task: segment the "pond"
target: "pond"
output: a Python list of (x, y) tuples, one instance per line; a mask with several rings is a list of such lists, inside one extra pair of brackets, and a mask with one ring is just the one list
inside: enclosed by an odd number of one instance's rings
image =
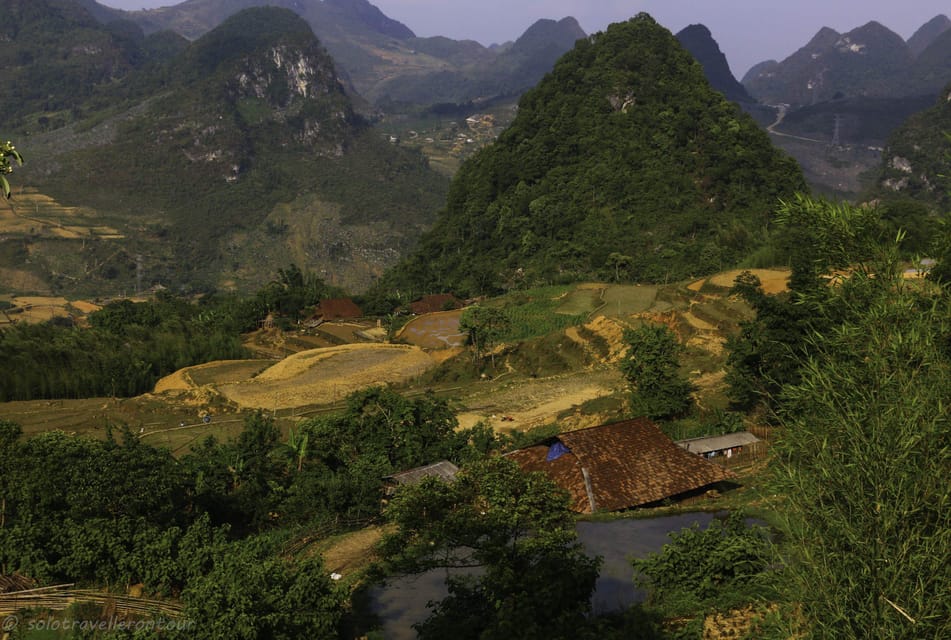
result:
[[(602, 556), (603, 561), (592, 599), (593, 610), (598, 613), (621, 610), (643, 599), (644, 595), (634, 587), (630, 558), (640, 558), (660, 550), (669, 540), (669, 533), (697, 524), (704, 529), (719, 514), (695, 512), (645, 519), (629, 519), (594, 522), (579, 522), (577, 526), (578, 536), (589, 556)], [(391, 580), (386, 585), (372, 589), (370, 595), (373, 612), (379, 617), (387, 640), (411, 640), (417, 637), (411, 625), (428, 617), (427, 602), (440, 600), (447, 595), (444, 583), (447, 574), (446, 570), (434, 570), (424, 574)]]

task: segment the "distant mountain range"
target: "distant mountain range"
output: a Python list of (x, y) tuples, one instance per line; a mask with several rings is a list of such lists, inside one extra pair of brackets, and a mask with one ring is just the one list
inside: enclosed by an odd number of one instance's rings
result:
[(843, 97), (858, 97), (893, 98), (914, 95), (936, 95), (951, 78), (951, 20), (942, 14), (921, 27), (908, 42), (881, 24), (872, 21), (843, 35), (827, 27), (822, 28), (809, 43), (781, 62), (767, 61), (754, 66), (741, 81), (756, 100), (771, 104), (785, 104), (795, 108)]
[[(405, 25), (388, 17), (366, 0), (188, 0), (174, 6), (132, 12), (96, 11), (98, 15), (112, 20), (119, 15), (138, 24), (148, 34), (169, 29), (189, 39), (199, 37), (239, 10), (254, 6), (276, 6), (295, 11), (307, 22), (335, 60), (341, 77), (352, 84), (358, 94), (375, 105), (392, 106), (408, 103), (425, 105), (446, 102), (485, 101), (501, 95), (516, 96), (536, 83), (561, 55), (571, 48), (576, 40), (586, 35), (572, 17), (561, 21), (540, 20), (512, 45), (487, 48), (474, 41), (458, 41), (443, 37), (419, 38)], [(92, 0), (83, 0), (88, 5), (96, 5)]]
[(881, 150), (895, 129), (914, 114), (932, 104), (940, 91), (951, 82), (951, 20), (940, 14), (924, 25), (907, 41), (877, 22), (872, 22), (844, 34), (825, 28), (820, 29), (808, 44), (781, 62), (771, 60), (756, 65), (743, 77), (743, 86), (762, 104), (777, 106), (772, 123), (768, 123), (774, 142), (796, 158), (814, 189), (838, 197), (857, 198), (870, 187), (881, 160)]

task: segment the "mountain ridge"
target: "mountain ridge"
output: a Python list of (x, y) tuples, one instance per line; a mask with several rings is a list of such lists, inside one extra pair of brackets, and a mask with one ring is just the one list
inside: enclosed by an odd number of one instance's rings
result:
[(938, 37), (946, 31), (951, 29), (951, 20), (945, 14), (939, 14), (923, 25), (908, 39), (907, 44), (913, 55), (917, 58)]

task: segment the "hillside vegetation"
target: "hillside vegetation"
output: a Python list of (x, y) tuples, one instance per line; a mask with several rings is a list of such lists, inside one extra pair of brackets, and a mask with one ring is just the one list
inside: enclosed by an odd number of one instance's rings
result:
[(951, 87), (948, 87), (933, 107), (914, 115), (894, 131), (885, 150), (878, 183), (878, 193), (886, 197), (911, 197), (941, 212), (947, 212), (951, 206), (951, 195), (942, 186), (942, 177), (951, 174), (951, 158), (947, 136), (951, 131)]
[(335, 273), (336, 283), (358, 290), (406, 251), (430, 222), (445, 194), (446, 180), (432, 171), (419, 153), (387, 143), (356, 113), (335, 72), (333, 61), (317, 41), (308, 25), (291, 11), (259, 7), (239, 13), (192, 44), (167, 64), (131, 73), (108, 90), (114, 95), (133, 92), (135, 108), (112, 114), (104, 112), (48, 134), (26, 137), (19, 145), (28, 159), (20, 180), (65, 205), (95, 210), (94, 225), (115, 229), (124, 239), (122, 244), (50, 242), (44, 235), (22, 234), (9, 240), (32, 244), (36, 264), (45, 266), (48, 286), (104, 294), (155, 284), (201, 290), (222, 286), (251, 290), (264, 285), (273, 272), (294, 260), (309, 270)]
[(569, 281), (598, 276), (659, 282), (709, 273), (743, 258), (764, 241), (771, 210), (777, 200), (805, 187), (795, 163), (775, 150), (749, 117), (710, 88), (699, 66), (670, 33), (644, 13), (627, 22), (613, 25), (605, 32), (579, 42), (541, 83), (522, 97), (516, 119), (497, 141), (466, 162), (453, 180), (445, 210), (415, 253), (398, 268), (386, 283), (423, 290), (448, 289), (471, 293), (496, 291), (520, 282)]

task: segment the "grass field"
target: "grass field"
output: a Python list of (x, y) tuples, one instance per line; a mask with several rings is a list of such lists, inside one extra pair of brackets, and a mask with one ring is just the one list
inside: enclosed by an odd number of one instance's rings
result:
[(577, 315), (590, 313), (603, 304), (602, 295), (605, 289), (604, 285), (592, 284), (594, 285), (580, 285), (575, 289), (567, 293), (562, 299), (555, 311), (557, 313), (567, 315)]
[(604, 306), (599, 310), (599, 314), (619, 316), (643, 313), (653, 308), (657, 301), (659, 287), (643, 285), (611, 285), (605, 291), (603, 295)]

